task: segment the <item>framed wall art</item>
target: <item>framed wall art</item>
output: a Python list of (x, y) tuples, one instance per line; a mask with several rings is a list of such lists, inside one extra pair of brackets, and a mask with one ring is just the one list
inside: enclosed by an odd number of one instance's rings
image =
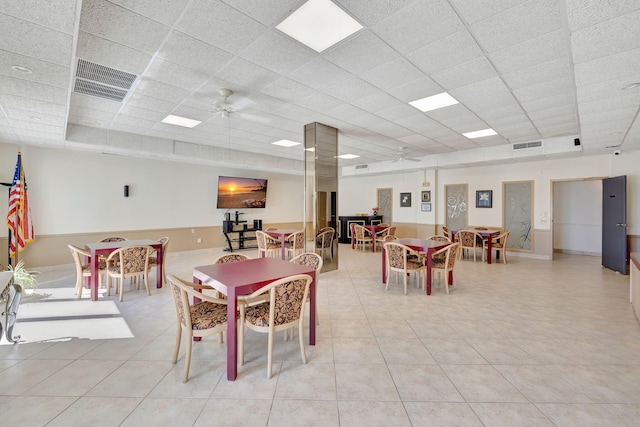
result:
[(411, 193), (400, 193), (400, 206), (403, 207), (411, 207)]
[(422, 191), (421, 194), (421, 201), (424, 203), (430, 203), (431, 201), (431, 191), (429, 190), (427, 191)]
[(421, 204), (421, 211), (424, 212), (431, 212), (431, 203), (428, 203), (424, 202), (422, 203)]
[(476, 192), (476, 208), (492, 208), (492, 190), (479, 190), (477, 191)]

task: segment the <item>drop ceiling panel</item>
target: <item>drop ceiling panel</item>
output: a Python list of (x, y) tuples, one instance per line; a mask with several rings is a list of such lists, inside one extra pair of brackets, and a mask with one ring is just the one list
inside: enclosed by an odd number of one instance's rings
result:
[(136, 13), (168, 26), (174, 25), (180, 14), (188, 3), (188, 0), (110, 0), (110, 2)]
[(432, 79), (439, 84), (446, 90), (450, 90), (492, 78), (498, 75), (492, 64), (484, 57), (480, 57), (432, 75)]
[(561, 0), (533, 0), (518, 5), (501, 12), (471, 26), (472, 31), (482, 48), (489, 52), (495, 52), (509, 46), (515, 45), (562, 28)]
[(567, 58), (569, 50), (565, 32), (558, 30), (522, 42), (514, 45), (503, 46), (498, 50), (489, 53), (489, 56), (496, 68), (502, 73), (528, 68), (536, 65), (540, 63), (560, 58)]
[(69, 64), (71, 58), (72, 44), (72, 36), (58, 31), (4, 14), (0, 14), (0, 28), (4, 29), (0, 38), (0, 50), (17, 53), (28, 53), (28, 56), (59, 65), (66, 66)]
[(374, 32), (387, 41), (389, 45), (401, 53), (406, 54), (425, 45), (462, 29), (463, 25), (447, 1), (443, 0), (433, 0), (428, 2), (416, 1), (372, 26)]
[(528, 0), (450, 0), (450, 2), (455, 9), (462, 15), (468, 24), (472, 24), (486, 19), (503, 11), (518, 5), (527, 1)]
[(413, 51), (406, 56), (410, 60), (427, 75), (431, 75), (470, 61), (484, 54), (468, 31), (464, 29)]
[(159, 58), (155, 58), (143, 76), (162, 82), (166, 84), (170, 84), (190, 91), (194, 91), (204, 83), (209, 77), (205, 74)]
[(80, 30), (131, 48), (150, 54), (154, 53), (168, 34), (169, 27), (135, 13), (109, 2), (98, 0), (83, 0), (82, 7)]
[(381, 89), (387, 89), (398, 85), (407, 81), (413, 81), (423, 76), (422, 72), (405, 58), (397, 58), (383, 64), (361, 74), (360, 77), (364, 80)]
[(286, 75), (287, 74), (316, 58), (316, 56), (313, 51), (281, 33), (275, 30), (268, 30), (262, 34), (250, 45), (240, 53), (240, 57), (275, 72)]
[(589, 61), (580, 63), (575, 65), (575, 75), (576, 83), (580, 86), (588, 85), (615, 79), (628, 77), (630, 81), (637, 81), (638, 77), (638, 71), (640, 68), (640, 48), (636, 48), (620, 53), (599, 58)]
[(318, 57), (299, 67), (289, 74), (290, 78), (300, 83), (323, 91), (330, 87), (347, 80), (353, 78), (352, 74), (347, 72), (323, 58)]
[[(358, 75), (383, 63), (399, 57), (399, 53), (370, 31), (363, 29), (348, 39), (323, 53), (323, 57), (345, 70), (353, 74)], [(375, 55), (370, 54), (375, 51)]]
[(191, 37), (178, 31), (173, 31), (158, 52), (158, 56), (164, 59), (210, 76), (214, 74), (233, 58), (232, 54)]

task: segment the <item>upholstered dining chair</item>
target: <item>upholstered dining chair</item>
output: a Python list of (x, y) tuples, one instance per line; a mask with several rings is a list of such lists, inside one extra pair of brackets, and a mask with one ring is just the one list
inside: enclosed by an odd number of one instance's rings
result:
[(285, 241), (285, 245), (286, 255), (288, 259), (290, 259), (296, 256), (304, 251), (305, 241), (304, 231), (298, 231), (288, 236)]
[(265, 231), (276, 231), (279, 229), (276, 227), (269, 227), (264, 230)]
[[(193, 337), (204, 337), (219, 334), (221, 344), (223, 340), (223, 333), (227, 327), (227, 306), (225, 301), (200, 292), (198, 286), (169, 274), (168, 281), (171, 288), (175, 305), (177, 318), (177, 330), (172, 362), (176, 365), (183, 331), (187, 337), (187, 344), (183, 377), (183, 382), (188, 382), (192, 350)], [(189, 296), (198, 298), (200, 302), (190, 305)]]
[[(507, 263), (506, 256), (506, 248), (507, 242), (510, 232), (511, 231), (507, 231), (502, 233), (497, 236), (493, 237), (492, 244), (492, 250), (495, 250), (496, 254), (500, 253), (502, 257), (503, 263), (505, 264)], [(483, 263), (485, 259), (485, 252), (488, 247), (488, 240), (485, 239), (483, 245), (482, 258)]]
[[(433, 235), (428, 238), (428, 240), (431, 240), (445, 242), (451, 243), (451, 241), (448, 236), (440, 235)], [(443, 253), (438, 253), (437, 256), (434, 252), (431, 257), (437, 257), (439, 260), (444, 261), (445, 254)], [(439, 252), (441, 251), (436, 251)]]
[(316, 236), (316, 250), (319, 250), (321, 254), (323, 260), (325, 259), (327, 254), (328, 254), (331, 261), (333, 261), (333, 243), (335, 234), (335, 230), (331, 227), (326, 227), (323, 231)]
[[(416, 273), (419, 276), (423, 276), (426, 269), (424, 256), (417, 251), (405, 245), (392, 241), (385, 243), (386, 261), (386, 290), (388, 290), (390, 274), (392, 271), (396, 273), (396, 284), (397, 282), (397, 274), (402, 274), (404, 283), (404, 293), (407, 294), (407, 276), (412, 273)], [(421, 282), (418, 280), (417, 284), (419, 288)]]
[(231, 253), (229, 254), (225, 254), (221, 255), (214, 259), (213, 264), (222, 264), (238, 262), (245, 261), (252, 258), (243, 253)]
[(119, 300), (123, 301), (125, 278), (142, 277), (148, 295), (150, 295), (150, 291), (148, 283), (149, 259), (150, 254), (156, 251), (151, 246), (143, 245), (138, 245), (134, 246), (129, 246), (120, 248), (111, 253), (106, 260), (107, 266), (107, 295), (110, 295), (110, 278), (116, 279), (119, 292)]
[(114, 242), (127, 241), (127, 239), (123, 237), (115, 236), (110, 237), (104, 238), (98, 241), (99, 242)]
[(299, 342), (303, 364), (307, 363), (304, 345), (303, 323), (304, 311), (312, 277), (305, 274), (286, 277), (272, 282), (248, 297), (257, 296), (266, 291), (269, 296), (269, 301), (253, 306), (240, 305), (240, 312), (239, 341), (238, 352), (240, 356), (240, 365), (244, 365), (244, 327), (260, 333), (268, 333), (267, 366), (267, 378), (272, 378), (273, 343), (275, 332), (283, 330), (285, 331), (292, 327), (298, 326)]
[(315, 269), (316, 275), (315, 274), (316, 308), (316, 324), (319, 324), (319, 319), (317, 309), (317, 301), (318, 287), (320, 275), (321, 270), (323, 266), (323, 257), (322, 257), (316, 253), (308, 252), (299, 255), (289, 261), (292, 263), (303, 265)]
[[(73, 245), (69, 244), (68, 247), (70, 249), (74, 262), (76, 270), (76, 291), (77, 299), (81, 299), (83, 288), (83, 281), (84, 277), (91, 277), (91, 263), (85, 263), (85, 259), (90, 261), (91, 255), (90, 251), (82, 249)], [(99, 259), (98, 270), (98, 287), (101, 287), (102, 281), (102, 277), (106, 272), (106, 261), (102, 259)]]
[(387, 235), (396, 236), (397, 226), (389, 226), (387, 229)]
[(444, 236), (445, 236), (451, 240), (451, 233), (447, 227), (445, 226), (442, 227), (442, 232)]
[(373, 238), (370, 231), (365, 228), (361, 225), (357, 224), (352, 224), (354, 229), (355, 237), (355, 247), (356, 249), (360, 246), (363, 251), (366, 249), (366, 244), (373, 244)]
[(274, 238), (262, 231), (258, 230), (255, 232), (258, 249), (260, 256), (269, 257), (279, 257), (281, 252), (281, 243), (279, 239)]
[[(461, 246), (460, 243), (456, 242), (451, 244), (446, 247), (432, 253), (432, 260), (431, 269), (433, 274), (438, 273), (438, 282), (441, 283), (441, 272), (444, 277), (444, 284), (447, 295), (449, 293), (449, 287), (448, 280), (449, 272), (454, 270), (455, 263)], [(451, 286), (455, 286), (455, 278)]]
[(382, 238), (383, 243), (384, 242), (398, 240), (398, 238), (397, 236), (387, 235)]
[[(162, 244), (162, 260), (163, 266), (162, 271), (163, 279), (163, 283), (166, 283), (166, 274), (165, 272), (166, 268), (166, 264), (165, 262), (168, 249), (169, 237), (163, 237), (157, 240)], [(149, 257), (149, 268), (150, 270), (158, 265), (157, 257), (155, 253)]]
[(380, 225), (378, 226), (385, 227), (390, 227), (390, 224), (386, 223), (381, 223), (377, 225)]
[(477, 248), (482, 249), (482, 236), (475, 232), (468, 230), (461, 230), (456, 233), (456, 239), (461, 245), (462, 252), (470, 250), (473, 252), (473, 259), (476, 263), (476, 252)]

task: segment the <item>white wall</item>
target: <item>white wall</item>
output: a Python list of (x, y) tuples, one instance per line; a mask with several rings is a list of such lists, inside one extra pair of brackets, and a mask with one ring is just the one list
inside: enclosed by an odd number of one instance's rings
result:
[(593, 255), (601, 254), (602, 244), (602, 180), (588, 180), (586, 181), (572, 181), (554, 182), (553, 187), (553, 249), (557, 249), (570, 252), (582, 252)]
[[(36, 233), (43, 235), (121, 230), (137, 230), (221, 225), (225, 210), (216, 208), (217, 184), (218, 175), (242, 176), (268, 179), (267, 206), (263, 209), (244, 209), (242, 219), (250, 221), (259, 218), (266, 222), (294, 222), (303, 220), (302, 212), (304, 176), (284, 175), (240, 169), (235, 169), (102, 154), (30, 146), (22, 148), (24, 169), (28, 184), (31, 209)], [(11, 182), (19, 146), (0, 144), (0, 182)], [(6, 217), (8, 203), (0, 203), (0, 218)], [(123, 185), (130, 185), (130, 195), (127, 199), (123, 195)]]
[[(393, 221), (439, 224), (444, 224), (445, 213), (444, 186), (450, 184), (468, 184), (468, 194), (469, 202), (468, 221), (470, 225), (502, 226), (502, 182), (523, 181), (534, 181), (534, 230), (550, 230), (552, 213), (552, 181), (561, 180), (578, 180), (586, 178), (597, 178), (627, 175), (628, 234), (640, 235), (640, 167), (640, 151), (630, 151), (618, 156), (609, 155), (591, 156), (554, 160), (454, 169), (444, 169), (436, 171), (428, 171), (428, 179), (431, 183), (432, 198), (434, 213), (421, 213), (418, 202), (423, 178), (423, 171), (408, 172), (376, 176), (353, 176), (340, 179), (339, 199), (340, 215), (351, 215), (357, 212), (368, 212), (375, 202), (376, 193), (375, 189), (379, 187), (392, 187), (394, 194), (393, 208), (394, 214)], [(493, 190), (493, 209), (475, 209), (475, 190)], [(414, 202), (412, 208), (399, 208), (399, 192), (411, 191)]]

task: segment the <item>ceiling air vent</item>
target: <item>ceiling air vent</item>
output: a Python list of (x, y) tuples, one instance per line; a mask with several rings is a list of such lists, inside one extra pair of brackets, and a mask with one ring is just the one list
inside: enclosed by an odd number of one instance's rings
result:
[(76, 75), (76, 80), (74, 88), (75, 92), (98, 97), (115, 101), (122, 102), (137, 77), (136, 75), (98, 64), (79, 59)]
[(542, 147), (542, 141), (532, 141), (534, 142), (530, 142), (516, 143), (512, 144), (512, 150), (520, 150), (525, 149)]
[(366, 164), (358, 164), (360, 165), (356, 165), (355, 167), (356, 171), (358, 169), (364, 169), (368, 168), (368, 165)]

